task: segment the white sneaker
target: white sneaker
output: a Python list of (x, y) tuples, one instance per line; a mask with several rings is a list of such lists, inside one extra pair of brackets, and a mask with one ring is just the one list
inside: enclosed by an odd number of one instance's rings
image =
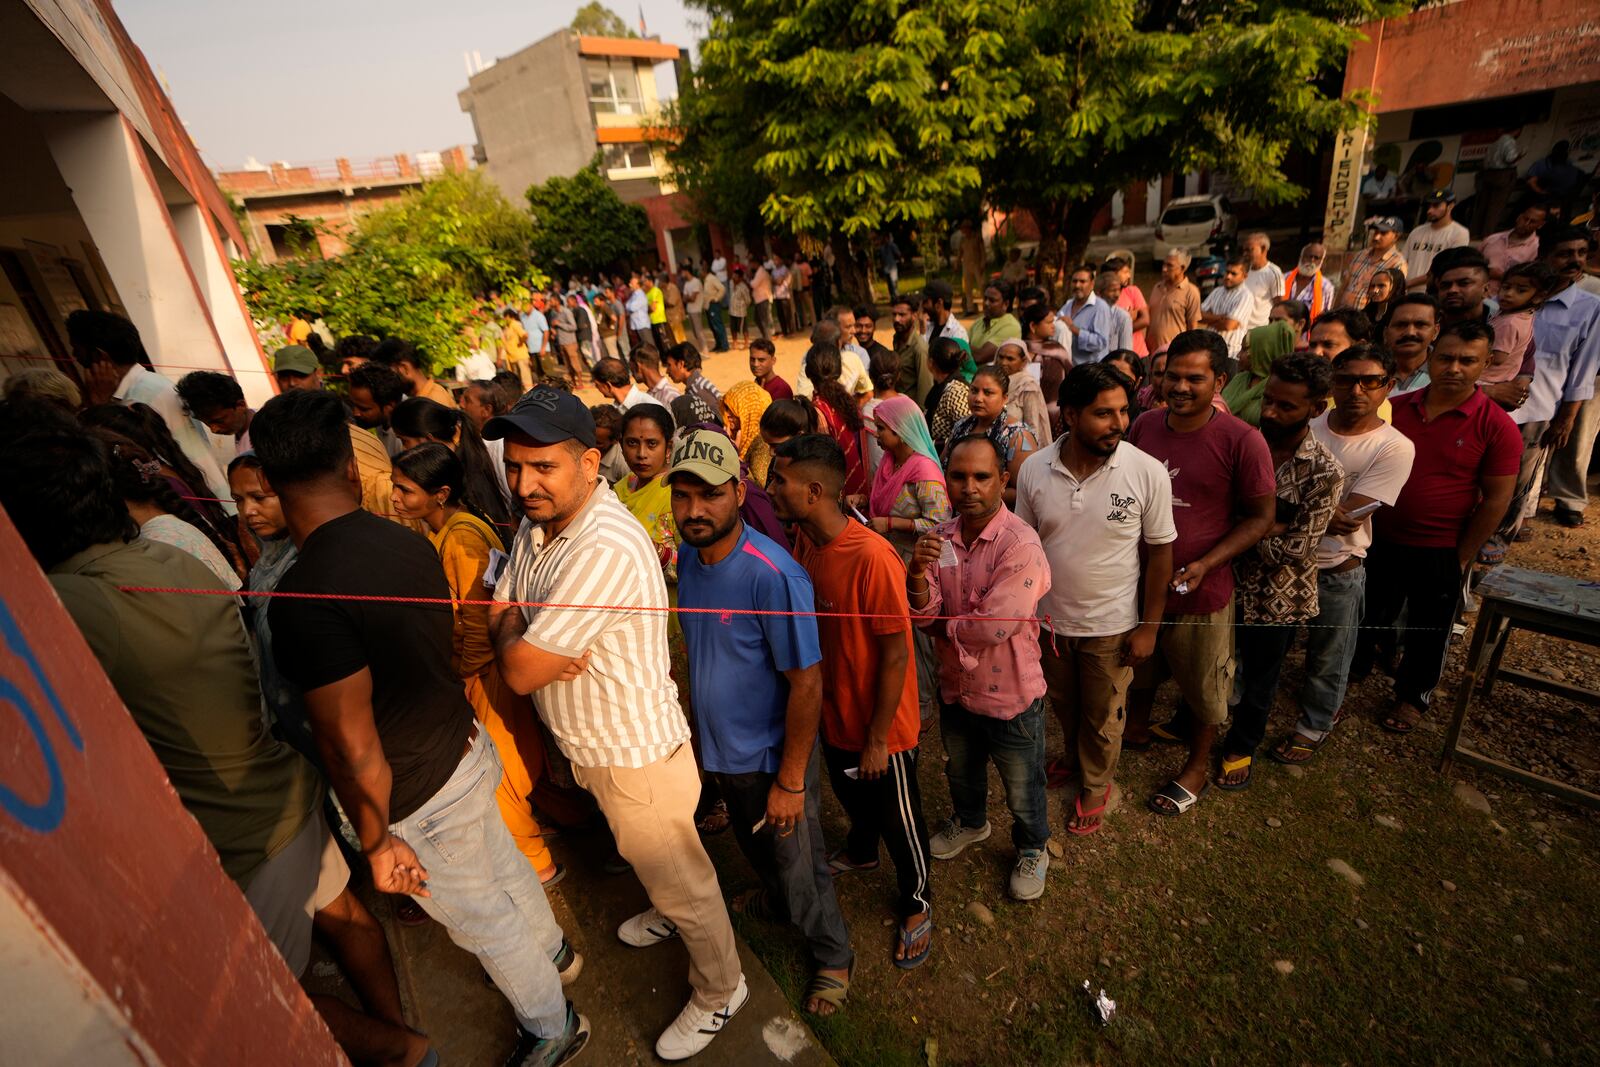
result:
[(981, 828), (973, 829), (962, 826), (955, 819), (948, 819), (940, 830), (932, 836), (928, 845), (933, 858), (943, 860), (954, 858), (968, 846), (988, 839), (992, 832), (991, 825), (987, 820)]
[(633, 947), (648, 947), (678, 937), (679, 931), (675, 924), (663, 916), (654, 906), (624, 922), (617, 928), (617, 934), (620, 940)]
[(1021, 901), (1031, 901), (1041, 897), (1045, 889), (1047, 872), (1051, 861), (1044, 849), (1020, 849), (1010, 880), (1009, 888), (1012, 898)]
[(655, 1046), (656, 1055), (664, 1060), (673, 1061), (688, 1059), (705, 1049), (749, 999), (749, 989), (742, 973), (732, 999), (723, 1009), (708, 1011), (697, 1006), (691, 1001), (661, 1035)]

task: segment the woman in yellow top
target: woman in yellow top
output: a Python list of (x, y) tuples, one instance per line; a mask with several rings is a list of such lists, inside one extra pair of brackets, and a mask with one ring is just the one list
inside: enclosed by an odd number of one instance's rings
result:
[(734, 440), (737, 450), (751, 477), (757, 485), (765, 485), (771, 461), (771, 453), (760, 432), (760, 418), (772, 402), (771, 394), (756, 382), (747, 380), (734, 385), (724, 394), (722, 402), (722, 416), (725, 427)]
[(655, 546), (669, 585), (675, 584), (678, 538), (672, 514), (670, 489), (665, 481), (674, 425), (668, 409), (656, 404), (638, 404), (624, 413), (621, 440), (623, 456), (630, 473), (612, 487), (618, 498), (641, 524)]
[(505, 540), (484, 517), (484, 509), (475, 497), (485, 489), (469, 480), (457, 455), (442, 444), (431, 442), (410, 447), (393, 460), (393, 506), (400, 518), (420, 520), (439, 554), (454, 601), (453, 666), (465, 685), (466, 696), (502, 758), (503, 774), (497, 792), (498, 806), (508, 830), (545, 885), (555, 884), (566, 872), (549, 853), (529, 800), (544, 766), (544, 746), (531, 700), (507, 687), (498, 670), (489, 633), (487, 605), (493, 590), (483, 581), (493, 552), (505, 552)]

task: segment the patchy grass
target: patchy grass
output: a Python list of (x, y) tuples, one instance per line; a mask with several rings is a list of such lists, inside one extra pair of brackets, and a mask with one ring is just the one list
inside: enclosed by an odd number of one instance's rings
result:
[[(992, 781), (992, 839), (934, 868), (936, 949), (923, 969), (903, 973), (890, 965), (892, 869), (842, 878), (838, 889), (859, 958), (848, 1008), (813, 1028), (840, 1064), (924, 1065), (926, 1040), (938, 1041), (938, 1064), (1145, 1064), (1176, 1057), (1209, 1064), (1600, 1061), (1600, 991), (1592, 969), (1600, 949), (1597, 819), (1492, 776), (1434, 770), (1462, 653), (1458, 645), (1434, 716), (1409, 738), (1387, 736), (1372, 720), (1388, 695), (1388, 679), (1376, 675), (1350, 692), (1351, 717), (1310, 765), (1296, 770), (1258, 759), (1253, 787), (1242, 794), (1211, 791), (1191, 815), (1169, 820), (1146, 812), (1144, 799), (1180, 761), (1175, 748), (1125, 754), (1118, 775), (1127, 797), (1100, 833), (1081, 840), (1066, 834), (1062, 794), (1051, 793), (1052, 824), (1066, 855), (1053, 861), (1044, 899), (1021, 905), (1004, 896), (1010, 863), (1009, 818)], [(1571, 738), (1592, 735), (1595, 711), (1505, 686), (1492, 699), (1496, 724)], [(741, 920), (741, 931), (797, 1006), (810, 964), (796, 932)], [(930, 826), (950, 811), (937, 731), (925, 736), (921, 783)], [(730, 835), (710, 843), (730, 893), (753, 880)], [(1292, 724), (1300, 654), (1287, 667), (1269, 743)], [(1091, 1019), (1081, 985), (1086, 978), (1118, 1002), (1118, 1016), (1104, 1029)], [(1474, 782), (1494, 807), (1489, 816), (1462, 806), (1451, 793), (1457, 782)], [(1515, 643), (1509, 658), (1577, 655), (1545, 639)], [(1527, 564), (1582, 574), (1587, 559), (1568, 550)], [(829, 839), (841, 840), (845, 823), (830, 793), (823, 816)], [(993, 909), (994, 926), (978, 924), (964, 909), (975, 900)], [(1329, 859), (1344, 860), (1363, 880), (1359, 886), (1328, 868)]]

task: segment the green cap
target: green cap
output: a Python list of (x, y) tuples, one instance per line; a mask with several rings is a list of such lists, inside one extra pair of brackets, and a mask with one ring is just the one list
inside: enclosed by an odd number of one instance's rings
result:
[(320, 369), (320, 364), (315, 354), (307, 347), (300, 345), (288, 345), (278, 350), (274, 356), (273, 373), (286, 372), (302, 375), (309, 375)]
[(668, 484), (677, 473), (692, 474), (711, 486), (721, 485), (740, 476), (740, 458), (733, 441), (724, 434), (714, 430), (696, 430), (684, 436), (672, 453), (672, 464), (667, 475)]

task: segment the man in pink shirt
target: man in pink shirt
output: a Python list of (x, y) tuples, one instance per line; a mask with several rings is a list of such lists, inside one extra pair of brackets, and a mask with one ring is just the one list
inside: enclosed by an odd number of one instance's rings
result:
[(1150, 322), (1150, 314), (1147, 301), (1142, 291), (1133, 281), (1132, 255), (1119, 251), (1106, 261), (1102, 269), (1116, 271), (1121, 283), (1121, 289), (1116, 305), (1129, 314), (1132, 324), (1132, 348), (1141, 358), (1149, 355), (1145, 332)]
[(1491, 234), (1483, 239), (1479, 249), (1490, 264), (1489, 296), (1497, 296), (1500, 282), (1505, 272), (1513, 266), (1534, 261), (1539, 257), (1540, 245), (1538, 232), (1546, 223), (1548, 211), (1543, 203), (1531, 203), (1517, 217), (1511, 230)]
[(954, 815), (929, 841), (935, 859), (949, 859), (992, 834), (986, 813), (988, 765), (991, 759), (998, 770), (1013, 819), (1012, 836), (1018, 857), (1009, 882), (1013, 898), (1032, 901), (1042, 895), (1050, 859), (1046, 848), (1050, 835), (1044, 766), (1043, 676), (1038, 638), (1037, 605), (1050, 586), (1050, 571), (1037, 533), (1002, 504), (1007, 469), (994, 443), (986, 436), (970, 436), (953, 443), (945, 476), (957, 517), (937, 525), (917, 542), (906, 575), (911, 612), (934, 637), (938, 657), (941, 727)]

